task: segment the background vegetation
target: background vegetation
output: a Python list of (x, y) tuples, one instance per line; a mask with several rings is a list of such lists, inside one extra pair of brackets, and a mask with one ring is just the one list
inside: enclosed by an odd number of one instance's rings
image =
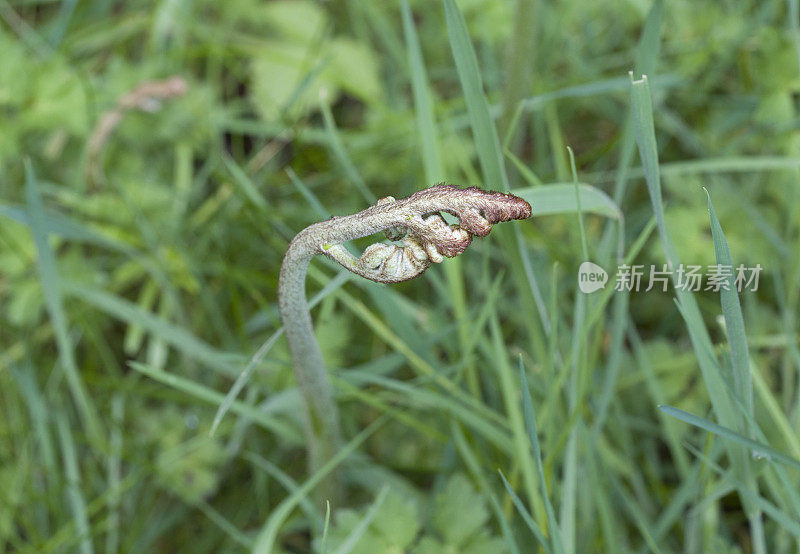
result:
[[(233, 552), (245, 550), (357, 552), (797, 552), (800, 547), (800, 356), (797, 323), (800, 282), (800, 108), (798, 0), (545, 2), (492, 0), (428, 2), (196, 1), (0, 0), (0, 549), (33, 552)], [(349, 455), (342, 465), (348, 489), (348, 505), (321, 506), (311, 502), (293, 375), (276, 308), (277, 274), (287, 243), (301, 228), (324, 217), (358, 211), (382, 195), (403, 196), (438, 181), (516, 190), (535, 201), (532, 220), (499, 226), (491, 236), (412, 282), (390, 287), (359, 280), (322, 261), (311, 264), (309, 295), (318, 298), (313, 317), (341, 406)], [(577, 293), (577, 267), (589, 258), (614, 273), (618, 262), (722, 264), (728, 255), (734, 264), (763, 265), (759, 290), (736, 296), (717, 292)], [(567, 146), (573, 148), (581, 202), (577, 201)], [(228, 393), (244, 370), (243, 390)]]

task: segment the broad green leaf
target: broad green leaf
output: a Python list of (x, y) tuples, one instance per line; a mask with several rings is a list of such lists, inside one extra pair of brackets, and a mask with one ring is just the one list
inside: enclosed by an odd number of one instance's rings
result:
[(261, 16), (266, 24), (280, 37), (295, 42), (308, 45), (319, 39), (321, 35), (330, 23), (328, 15), (322, 4), (308, 0), (293, 0), (291, 1), (282, 1), (268, 2), (261, 7)]
[(390, 491), (381, 507), (374, 518), (371, 525), (372, 529), (397, 551), (402, 551), (411, 545), (419, 532), (420, 526), (417, 506), (413, 501), (402, 498), (398, 493)]
[(437, 497), (433, 523), (446, 542), (456, 548), (468, 542), (471, 536), (477, 533), (489, 519), (489, 513), (483, 496), (475, 491), (474, 487), (463, 474), (457, 474), (450, 478), (444, 489)]
[(331, 103), (344, 91), (368, 104), (381, 99), (383, 92), (378, 61), (368, 45), (344, 36), (326, 37), (330, 24), (327, 12), (318, 4), (303, 0), (290, 2), (269, 2), (261, 14), (274, 31), (266, 41), (261, 43), (252, 60), (252, 83), (250, 94), (263, 119), (273, 122), (287, 111), (290, 117), (302, 116), (317, 107), (323, 93)]
[[(554, 183), (543, 186), (531, 187), (514, 190), (514, 194), (528, 201), (533, 206), (533, 217), (549, 215), (577, 213), (576, 185), (572, 183)], [(608, 195), (601, 190), (588, 184), (578, 184), (577, 189), (582, 212), (596, 214), (615, 219), (621, 219), (622, 215), (619, 208)]]

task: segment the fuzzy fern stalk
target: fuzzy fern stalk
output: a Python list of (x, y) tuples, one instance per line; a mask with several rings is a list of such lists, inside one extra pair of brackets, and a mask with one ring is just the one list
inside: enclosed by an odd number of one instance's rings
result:
[[(310, 471), (315, 472), (336, 454), (341, 442), (339, 415), (318, 342), (315, 337), (305, 295), (305, 279), (308, 265), (312, 257), (318, 254), (327, 255), (352, 272), (378, 283), (395, 283), (411, 279), (423, 273), (430, 265), (458, 255), (468, 247), (474, 236), (485, 237), (495, 223), (531, 217), (531, 206), (525, 201), (512, 195), (470, 187), (464, 189), (448, 185), (436, 185), (399, 200), (390, 197), (382, 198), (372, 207), (353, 215), (337, 217), (311, 225), (299, 233), (290, 244), (283, 261), (279, 281), (279, 307), (295, 370), (296, 381), (304, 402), (303, 413)], [(346, 242), (381, 232), (393, 242), (371, 244), (358, 259), (342, 245)], [(320, 484), (319, 496), (324, 499), (336, 499), (342, 492), (335, 472)], [(440, 212), (447, 212), (459, 218), (459, 225), (447, 225)]]

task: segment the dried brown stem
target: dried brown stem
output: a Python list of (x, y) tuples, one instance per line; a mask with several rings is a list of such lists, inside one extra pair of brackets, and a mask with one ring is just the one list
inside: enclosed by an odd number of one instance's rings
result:
[(131, 91), (122, 96), (117, 102), (116, 106), (103, 114), (94, 128), (87, 142), (88, 175), (94, 183), (102, 182), (102, 172), (100, 168), (100, 155), (105, 145), (128, 111), (137, 110), (148, 112), (154, 112), (159, 109), (163, 100), (181, 96), (186, 93), (187, 87), (186, 81), (181, 76), (174, 76), (165, 80), (144, 82)]

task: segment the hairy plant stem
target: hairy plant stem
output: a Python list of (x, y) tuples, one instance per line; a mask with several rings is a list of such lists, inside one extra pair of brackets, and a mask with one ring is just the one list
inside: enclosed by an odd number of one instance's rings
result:
[[(311, 225), (299, 233), (288, 246), (280, 272), (278, 292), (279, 307), (294, 366), (297, 385), (302, 394), (304, 424), (308, 451), (309, 471), (316, 471), (335, 455), (341, 444), (341, 435), (338, 409), (314, 332), (305, 294), (305, 279), (309, 261), (317, 254), (327, 255), (349, 270), (365, 278), (382, 283), (394, 283), (414, 278), (426, 270), (430, 265), (460, 254), (471, 242), (473, 236), (486, 236), (494, 223), (530, 217), (531, 206), (519, 197), (472, 187), (464, 189), (448, 185), (438, 185), (420, 191), (405, 199), (383, 198), (370, 208), (353, 215), (337, 217)], [(399, 244), (377, 243), (370, 245), (358, 259), (346, 250), (342, 243), (381, 232)], [(336, 473), (321, 482), (318, 492), (320, 499), (336, 500), (341, 497), (342, 488)], [(443, 210), (459, 218), (459, 225), (448, 225), (440, 214)]]
[[(309, 471), (313, 473), (335, 454), (341, 443), (341, 435), (338, 408), (333, 396), (332, 386), (325, 371), (323, 357), (315, 336), (305, 294), (305, 281), (308, 264), (315, 253), (304, 248), (305, 244), (293, 242), (285, 256), (279, 278), (279, 307), (292, 357), (297, 385), (303, 397), (305, 407), (303, 411)], [(320, 483), (319, 496), (325, 499), (338, 499), (341, 495), (337, 476), (333, 475)]]

